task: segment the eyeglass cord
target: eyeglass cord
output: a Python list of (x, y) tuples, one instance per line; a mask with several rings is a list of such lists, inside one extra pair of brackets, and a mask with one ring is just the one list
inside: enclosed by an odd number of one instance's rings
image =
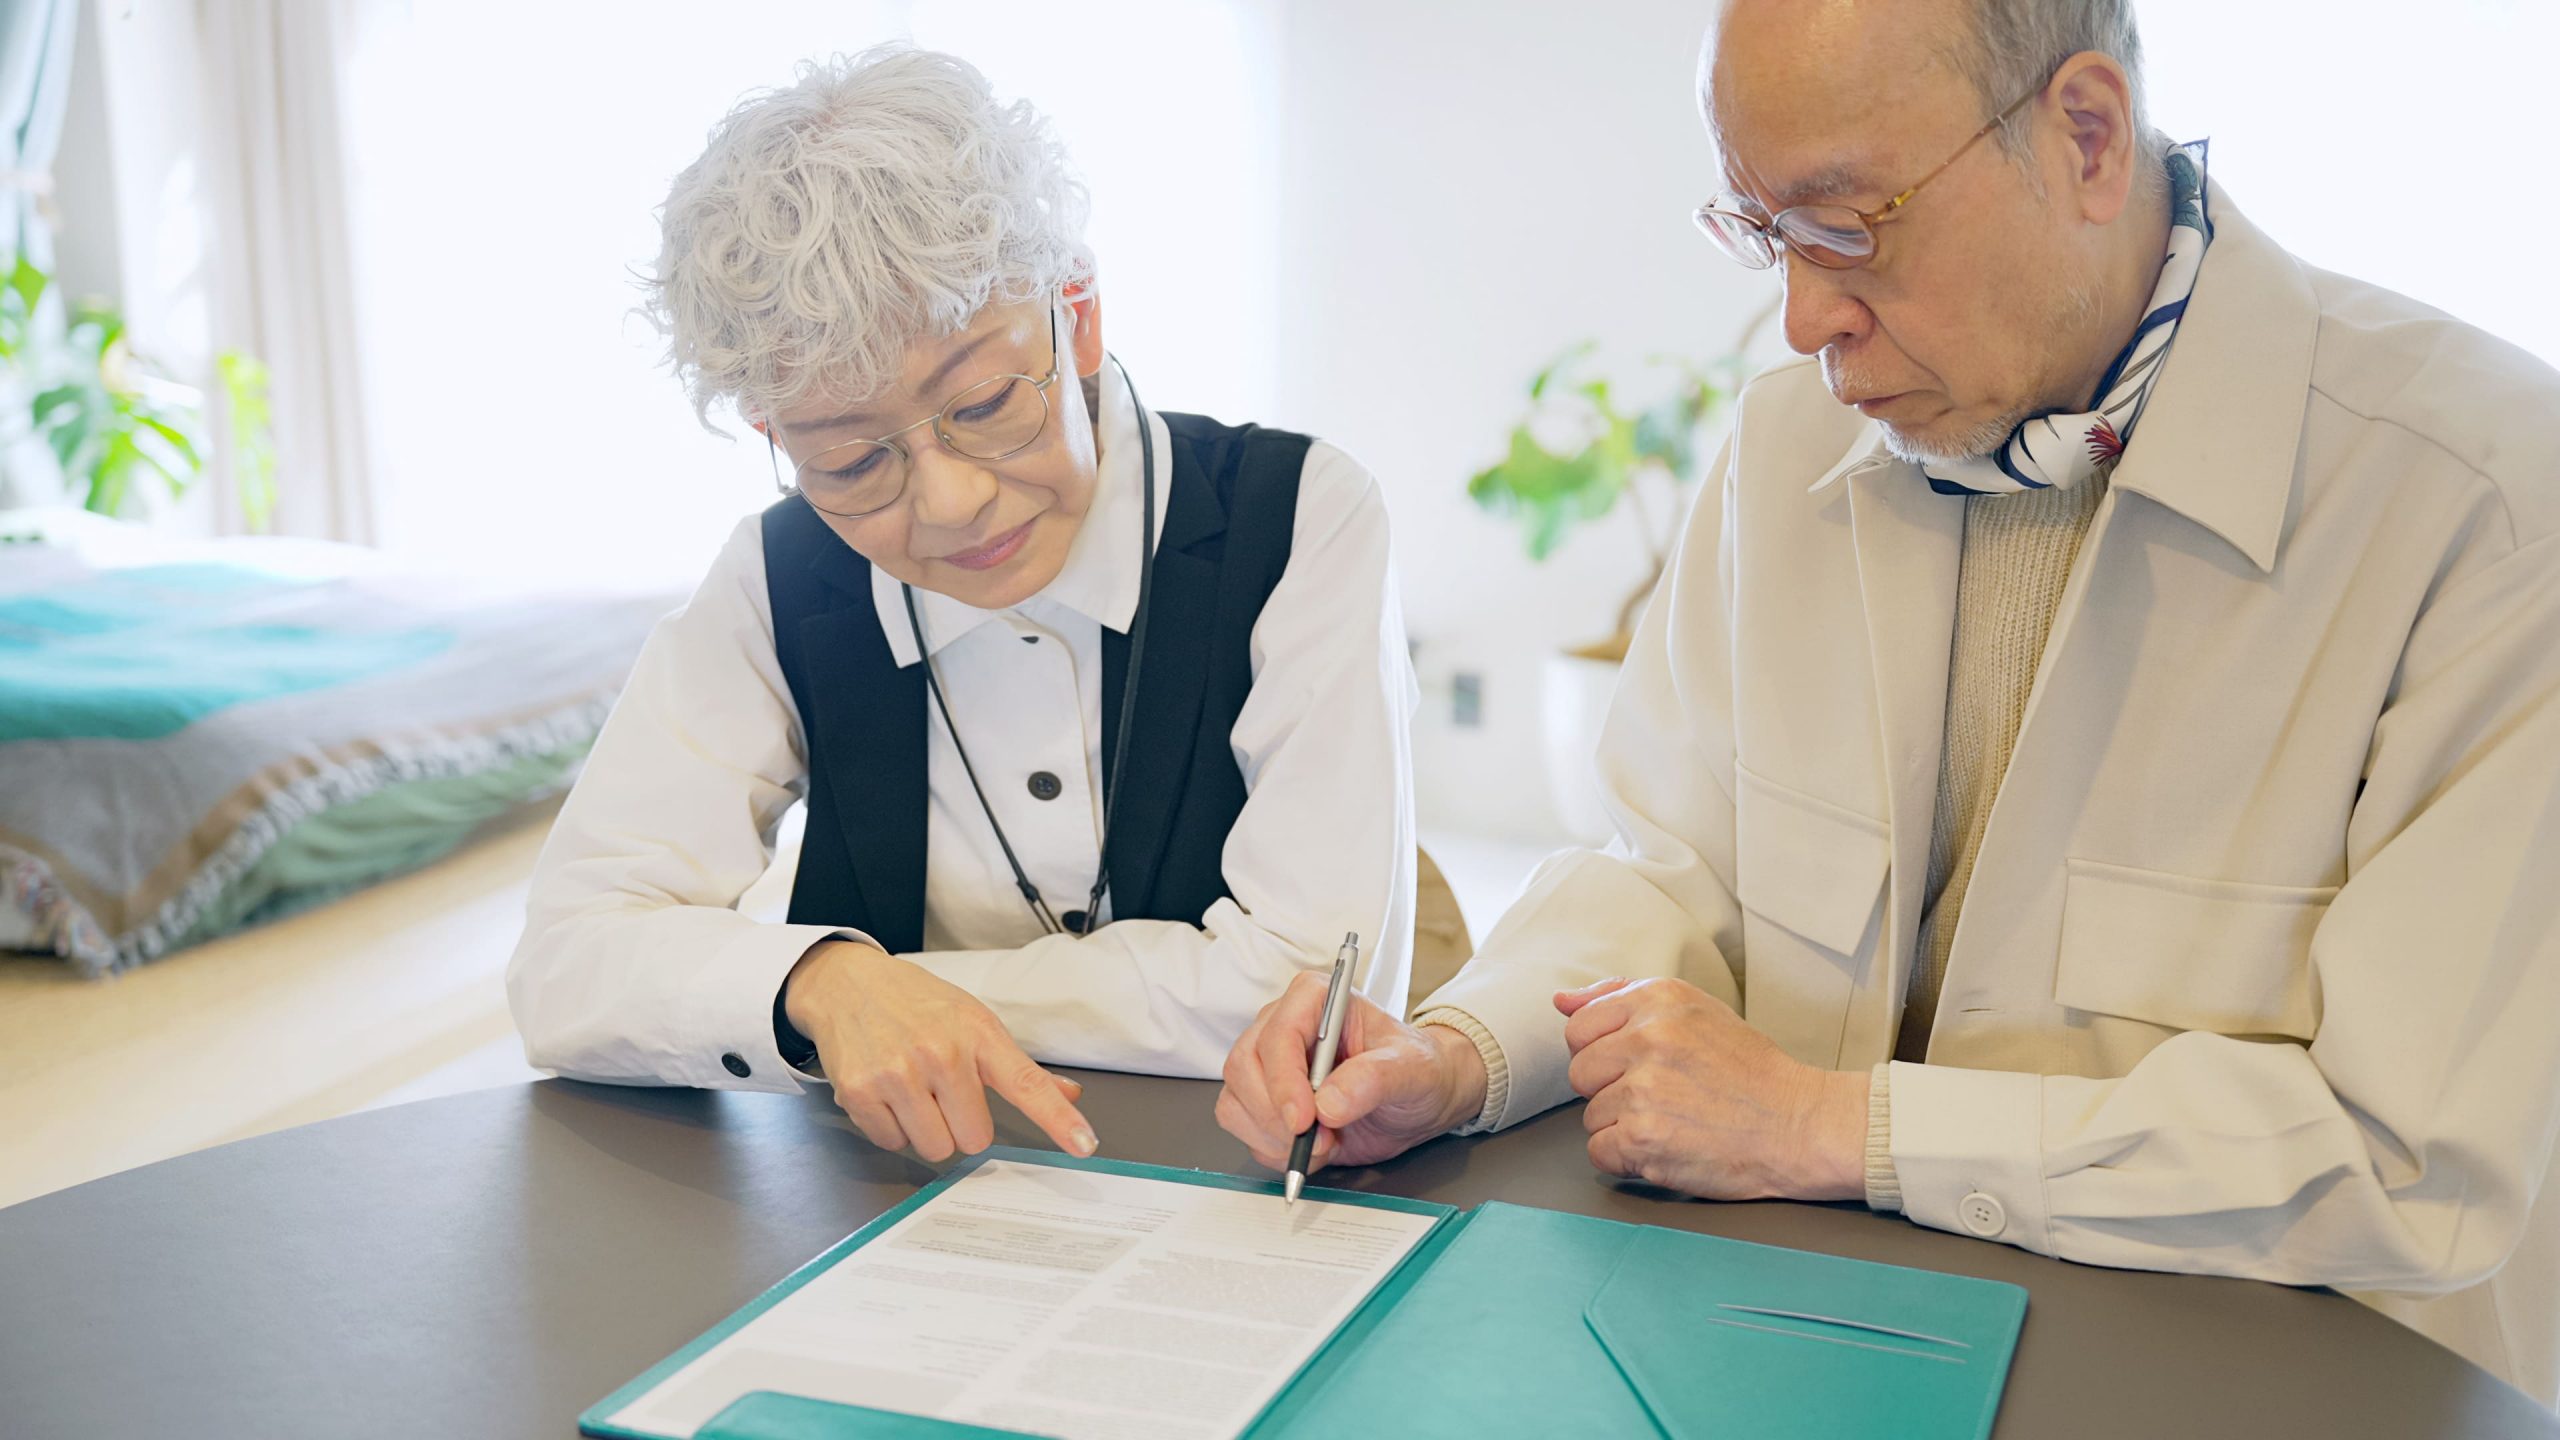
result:
[(1101, 903), (1108, 890), (1111, 824), (1118, 811), (1117, 794), (1126, 772), (1151, 607), (1153, 558), (1156, 536), (1155, 497), (1155, 458), (1150, 417), (1122, 363), (1115, 356), (1111, 358), (1129, 391), (1137, 417), (1142, 457), (1143, 497), (1139, 596), (1130, 631), (1130, 647), (1111, 766), (1105, 788), (1101, 859), (1080, 929), (1069, 932), (1025, 870), (995, 814), (962, 740), (924, 639), (913, 586), (901, 586), (919, 661), (924, 665), (927, 684), (971, 786), (1020, 891), (1045, 934), (1088, 934), (1099, 924)]

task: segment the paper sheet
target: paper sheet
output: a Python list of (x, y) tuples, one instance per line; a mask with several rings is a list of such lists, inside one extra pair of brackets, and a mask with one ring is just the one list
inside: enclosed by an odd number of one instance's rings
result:
[(1078, 1440), (1219, 1440), (1239, 1434), (1432, 1227), (1434, 1216), (1307, 1200), (1289, 1208), (1277, 1196), (993, 1159), (730, 1335), (613, 1418), (615, 1425), (685, 1437), (745, 1393), (760, 1389)]

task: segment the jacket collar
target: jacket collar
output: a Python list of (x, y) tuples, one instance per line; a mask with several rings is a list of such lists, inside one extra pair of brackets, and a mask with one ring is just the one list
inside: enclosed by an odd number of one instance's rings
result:
[(2317, 297), (2303, 266), (2245, 218), (2218, 185), (2211, 185), (2209, 207), (2215, 233), (2179, 334), (2138, 431), (2109, 484), (2142, 495), (2218, 535), (2267, 574), (2275, 569), (2290, 509), (2320, 321)]

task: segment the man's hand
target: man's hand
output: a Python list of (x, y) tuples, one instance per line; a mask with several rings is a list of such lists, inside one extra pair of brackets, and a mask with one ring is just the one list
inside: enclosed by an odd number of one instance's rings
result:
[(1221, 1126), (1246, 1144), (1257, 1163), (1275, 1170), (1283, 1168), (1294, 1140), (1314, 1118), (1321, 1121), (1312, 1166), (1379, 1162), (1471, 1120), (1483, 1106), (1487, 1081), (1481, 1058), (1470, 1041), (1453, 1029), (1407, 1025), (1355, 993), (1347, 1003), (1337, 1063), (1320, 1093), (1311, 1089), (1308, 1076), (1329, 977), (1310, 972), (1296, 977), (1280, 999), (1264, 1008), (1230, 1051), (1215, 1114)]
[(886, 1150), (910, 1147), (927, 1162), (938, 1163), (958, 1151), (976, 1155), (994, 1142), (994, 1126), (984, 1091), (992, 1087), (1070, 1154), (1090, 1156), (1098, 1146), (1093, 1130), (1072, 1102), (1082, 1093), (1078, 1082), (1049, 1074), (1019, 1048), (992, 1012), (976, 998), (921, 968), (864, 943), (830, 939), (805, 954), (785, 981), (784, 1010), (792, 1025), (814, 1042), (838, 1103), (867, 1138)]
[(1868, 1076), (1859, 1072), (1831, 1072), (1796, 1062), (1719, 1000), (1682, 981), (1611, 979), (1555, 996), (1573, 1057), (1568, 1074), (1573, 1088), (1588, 1100), (1584, 1115), (1592, 1163), (1604, 1172), (1715, 1200), (1863, 1198)]

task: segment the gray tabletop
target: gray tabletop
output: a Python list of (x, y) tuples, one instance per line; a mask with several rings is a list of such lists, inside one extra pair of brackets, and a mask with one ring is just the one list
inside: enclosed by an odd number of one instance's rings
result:
[[(610, 1088), (554, 1081), (371, 1112), (182, 1157), (0, 1210), (0, 1434), (18, 1440), (178, 1435), (572, 1437), (578, 1413), (936, 1174), (935, 1168), (870, 1147), (817, 1091), (800, 1097)], [(1328, 1173), (1325, 1183), (1468, 1205), (1492, 1198), (2019, 1283), (2033, 1297), (1996, 1431), (1998, 1436), (2560, 1436), (2560, 1422), (2506, 1385), (2365, 1308), (2337, 1296), (2242, 1282), (2085, 1268), (1839, 1206), (1701, 1204), (1606, 1180), (1588, 1167), (1577, 1113), (1568, 1108), (1497, 1136), (1441, 1140), (1376, 1169)], [(1250, 1163), (1211, 1123), (1212, 1084), (1087, 1073), (1085, 1106), (1114, 1158), (1225, 1170)], [(998, 1138), (1027, 1147), (1044, 1143), (1017, 1118)]]

